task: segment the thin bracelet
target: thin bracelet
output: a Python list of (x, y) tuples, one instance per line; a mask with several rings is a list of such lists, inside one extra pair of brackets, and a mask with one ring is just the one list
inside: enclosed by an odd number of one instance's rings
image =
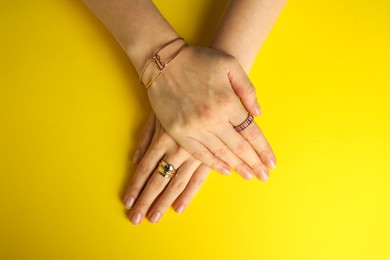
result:
[[(159, 72), (156, 76), (157, 77), (153, 78), (145, 87), (147, 91), (148, 89), (152, 84), (161, 74), (163, 70), (169, 63), (170, 62), (187, 46), (189, 45), (186, 43), (183, 45), (182, 45), (180, 49), (172, 56), (170, 60), (165, 63), (162, 63), (165, 65), (160, 69), (159, 65), (157, 65), (157, 69), (158, 67), (160, 71)], [(151, 61), (152, 60), (148, 61), (151, 62)]]
[(161, 57), (159, 56), (159, 52), (166, 47), (174, 42), (179, 40), (183, 40), (184, 42), (184, 38), (178, 37), (166, 43), (158, 49), (151, 59), (150, 58), (144, 67), (140, 75), (139, 81), (143, 84), (142, 78), (146, 70), (152, 61), (153, 63), (154, 61), (159, 72), (156, 77), (155, 77), (146, 85), (144, 84), (147, 90), (152, 84), (160, 75), (165, 67), (188, 45), (186, 42), (172, 55), (170, 59), (166, 62), (161, 61)]

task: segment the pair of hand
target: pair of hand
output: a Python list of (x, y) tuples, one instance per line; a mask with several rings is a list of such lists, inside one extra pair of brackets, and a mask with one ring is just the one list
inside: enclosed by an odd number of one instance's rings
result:
[[(276, 160), (271, 148), (258, 126), (254, 123), (239, 133), (234, 130), (234, 126), (240, 124), (247, 118), (248, 112), (255, 115), (260, 115), (260, 108), (256, 100), (255, 90), (249, 79), (237, 61), (231, 56), (215, 50), (189, 46), (174, 60), (170, 64), (148, 90), (149, 98), (157, 119), (152, 115), (148, 123), (140, 145), (138, 157), (139, 164), (129, 184), (124, 200), (127, 208), (131, 208), (130, 213), (130, 220), (137, 225), (146, 215), (152, 223), (157, 222), (172, 203), (177, 212), (182, 212), (196, 193), (206, 178), (211, 168), (225, 174), (229, 174), (231, 167), (245, 179), (252, 179), (255, 175), (264, 182), (270, 174), (267, 168), (274, 168)], [(162, 177), (156, 170), (161, 159), (173, 165), (177, 170), (176, 176), (170, 181)]]

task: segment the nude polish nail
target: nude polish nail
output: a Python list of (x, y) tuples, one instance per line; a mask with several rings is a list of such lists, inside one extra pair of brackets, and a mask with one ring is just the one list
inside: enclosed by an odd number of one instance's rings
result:
[(246, 169), (241, 173), (243, 174), (245, 179), (249, 180), (253, 179), (254, 175), (251, 170), (247, 169)]
[(160, 219), (162, 215), (160, 212), (157, 212), (153, 213), (153, 214), (150, 219), (149, 219), (151, 223), (157, 223)]
[(142, 219), (142, 214), (140, 212), (136, 212), (132, 214), (130, 218), (130, 221), (135, 225), (141, 224), (140, 223)]
[(276, 163), (274, 159), (268, 159), (267, 162), (267, 166), (271, 169), (275, 169), (276, 165)]
[(269, 177), (269, 172), (266, 170), (263, 169), (260, 171), (262, 178), (263, 181), (267, 181)]
[(261, 111), (259, 106), (257, 104), (254, 108), (255, 114), (253, 115), (258, 116), (262, 115), (261, 114)]
[(179, 214), (183, 213), (186, 207), (186, 206), (182, 204), (176, 208), (176, 212)]
[(225, 175), (230, 175), (231, 173), (230, 169), (226, 167), (224, 167), (221, 169), (221, 173)]
[(129, 198), (128, 197), (125, 203), (125, 208), (129, 209), (133, 206), (135, 199), (132, 197)]

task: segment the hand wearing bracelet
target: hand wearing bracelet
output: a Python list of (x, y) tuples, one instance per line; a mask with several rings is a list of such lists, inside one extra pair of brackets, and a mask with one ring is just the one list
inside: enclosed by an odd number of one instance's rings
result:
[[(149, 89), (148, 94), (152, 107), (163, 127), (182, 147), (200, 161), (218, 172), (229, 174), (232, 167), (245, 179), (251, 179), (255, 176), (262, 180), (267, 180), (269, 173), (267, 166), (274, 166), (275, 160), (271, 151), (264, 153), (263, 148), (266, 141), (259, 127), (248, 120), (248, 110), (253, 114), (260, 114), (253, 85), (237, 61), (231, 56), (215, 50), (188, 46), (174, 59), (171, 59), (169, 68), (165, 68), (164, 73), (159, 72), (157, 80), (152, 80), (154, 87)], [(245, 104), (241, 102), (236, 93), (251, 93), (252, 98), (247, 98)], [(237, 126), (241, 126), (242, 122), (246, 122), (245, 130), (236, 133)]]
[[(171, 44), (179, 40), (183, 40), (184, 42), (184, 38), (178, 37), (168, 42), (158, 49), (154, 55), (151, 59), (149, 59), (141, 73), (138, 81), (145, 85), (145, 86), (147, 90), (160, 75), (165, 67), (188, 45), (185, 41), (184, 44), (165, 62), (161, 61), (161, 56), (160, 58), (159, 52)], [(144, 84), (142, 80), (144, 74), (146, 70), (152, 62), (155, 63), (156, 66), (159, 71), (157, 75), (147, 84)]]

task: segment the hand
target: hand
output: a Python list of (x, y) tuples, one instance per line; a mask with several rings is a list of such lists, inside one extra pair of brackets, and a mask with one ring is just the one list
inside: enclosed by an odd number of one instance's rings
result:
[[(130, 220), (135, 224), (139, 224), (146, 215), (151, 223), (157, 223), (171, 205), (177, 213), (182, 213), (189, 204), (209, 175), (210, 169), (206, 165), (202, 164), (181, 148), (164, 130), (152, 111), (141, 135), (138, 148), (133, 159), (134, 163), (139, 163), (137, 168), (130, 181), (123, 200), (126, 208), (131, 209), (129, 215)], [(161, 158), (175, 166), (177, 170), (176, 176), (171, 180), (163, 178), (156, 170)], [(267, 146), (261, 148), (261, 152), (267, 150)]]
[[(210, 170), (207, 166), (203, 165), (182, 149), (178, 145), (164, 130), (161, 125), (156, 119), (154, 113), (151, 113), (140, 139), (138, 150), (135, 154), (133, 161), (139, 164), (129, 183), (124, 199), (125, 206), (130, 210), (129, 219), (135, 224), (139, 224), (145, 216), (153, 223), (158, 222), (162, 216), (172, 204), (177, 213), (182, 213), (205, 181), (209, 174)], [(156, 169), (161, 158), (175, 166), (177, 171), (176, 175), (172, 180), (166, 179), (159, 174)]]
[(148, 90), (149, 99), (158, 119), (166, 131), (188, 152), (203, 163), (221, 173), (230, 174), (230, 166), (246, 179), (252, 179), (255, 174), (260, 180), (266, 180), (269, 175), (267, 167), (274, 168), (276, 160), (271, 148), (257, 125), (253, 123), (246, 129), (238, 133), (234, 130), (234, 126), (239, 125), (247, 118), (248, 112), (255, 115), (260, 115), (260, 108), (256, 100), (255, 89), (239, 64), (233, 57), (216, 50), (187, 46), (170, 64)]

